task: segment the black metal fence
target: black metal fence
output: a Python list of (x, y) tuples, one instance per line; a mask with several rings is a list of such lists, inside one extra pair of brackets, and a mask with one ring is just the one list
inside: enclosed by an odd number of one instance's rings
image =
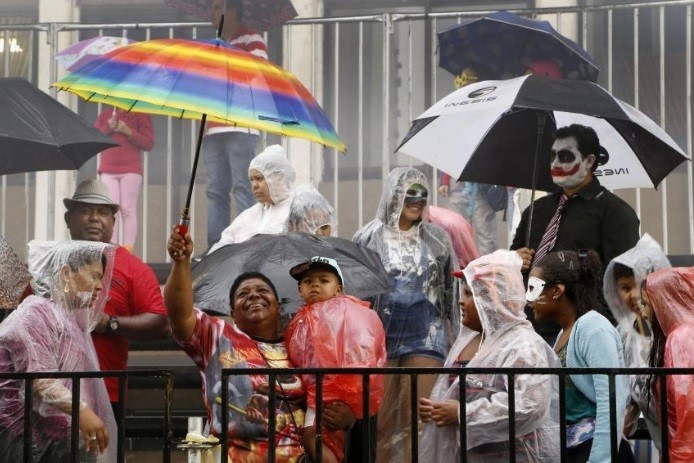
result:
[[(316, 410), (317, 460), (321, 461), (322, 456), (323, 404), (321, 400), (324, 377), (329, 374), (361, 375), (362, 381), (363, 417), (369, 417), (370, 374), (409, 376), (410, 387), (410, 408), (412, 418), (417, 417), (418, 400), (417, 379), (418, 375), (457, 375), (461, 384), (465, 384), (467, 375), (489, 374), (506, 376), (508, 385), (515, 385), (515, 377), (519, 375), (556, 375), (559, 383), (559, 420), (560, 430), (566, 429), (566, 403), (564, 394), (567, 375), (606, 375), (608, 379), (610, 416), (616, 416), (616, 375), (657, 375), (660, 391), (666, 391), (667, 377), (671, 375), (694, 375), (694, 368), (640, 368), (437, 368), (311, 368), (307, 369), (273, 368), (253, 369), (253, 375), (267, 375), (269, 380), (269, 393), (268, 442), (275, 442), (276, 406), (276, 391), (278, 375), (316, 375)], [(161, 377), (164, 383), (164, 402), (161, 418), (163, 422), (161, 432), (164, 442), (162, 450), (164, 463), (170, 463), (173, 442), (172, 427), (172, 400), (174, 389), (174, 376), (171, 370), (152, 370), (108, 372), (43, 373), (0, 373), (0, 379), (24, 380), (24, 463), (31, 462), (33, 392), (32, 385), (34, 380), (47, 378), (66, 379), (72, 380), (71, 462), (79, 462), (79, 425), (78, 420), (80, 397), (80, 379), (87, 378), (117, 377), (119, 381), (120, 409), (124, 409), (128, 378), (141, 377)], [(228, 429), (228, 395), (229, 377), (249, 374), (247, 369), (222, 369), (221, 403), (223, 407), (221, 419), (221, 429)], [(516, 441), (515, 416), (516, 393), (512, 386), (507, 390), (510, 415), (508, 429), (509, 462), (516, 463)], [(120, 413), (118, 417), (117, 462), (125, 462), (124, 442), (127, 423), (125, 413)], [(610, 422), (611, 460), (617, 461), (619, 429), (613, 418)], [(661, 423), (667, 423), (668, 412), (667, 395), (661, 392), (659, 400), (659, 418)], [(669, 462), (667, 424), (661, 427), (662, 437), (662, 462)], [(362, 428), (362, 442), (369, 447), (372, 422), (365, 418)], [(221, 435), (221, 462), (227, 463), (228, 437)], [(560, 431), (561, 463), (566, 462), (566, 432)], [(411, 462), (418, 462), (418, 440), (414, 437), (411, 441)], [(460, 417), (466, 416), (465, 388), (460, 388)], [(274, 463), (276, 459), (274, 445), (269, 445), (268, 463)], [(459, 426), (460, 443), (467, 442), (466, 426)], [(417, 418), (411, 420), (411, 436), (418, 436)], [(460, 454), (460, 462), (467, 462), (467, 452), (463, 450)], [(371, 449), (366, 449), (363, 455), (372, 455)]]

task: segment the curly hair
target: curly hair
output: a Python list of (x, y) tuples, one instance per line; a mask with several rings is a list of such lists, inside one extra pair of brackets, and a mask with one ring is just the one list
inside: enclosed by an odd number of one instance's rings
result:
[(600, 307), (600, 291), (602, 287), (603, 267), (599, 255), (594, 251), (579, 250), (581, 251), (560, 251), (548, 253), (535, 264), (535, 268), (540, 269), (544, 280), (549, 284), (564, 284), (566, 297), (574, 304), (579, 317), (589, 311)]

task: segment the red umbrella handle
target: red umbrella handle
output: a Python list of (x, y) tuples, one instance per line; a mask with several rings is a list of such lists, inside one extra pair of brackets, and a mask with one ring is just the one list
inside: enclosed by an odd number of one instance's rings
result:
[(180, 219), (178, 225), (179, 233), (184, 239), (189, 230), (190, 218), (188, 208), (184, 208), (181, 213)]

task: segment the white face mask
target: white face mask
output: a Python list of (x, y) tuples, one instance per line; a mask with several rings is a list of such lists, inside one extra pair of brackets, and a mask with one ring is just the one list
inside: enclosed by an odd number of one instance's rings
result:
[(541, 297), (547, 283), (543, 280), (533, 276), (528, 278), (528, 285), (525, 298), (529, 302), (534, 302), (538, 301)]
[(576, 141), (572, 136), (564, 139), (557, 139), (552, 146), (551, 175), (554, 183), (561, 188), (574, 188), (582, 184), (591, 171), (595, 160), (595, 155), (590, 155), (583, 159), (581, 154), (578, 149)]

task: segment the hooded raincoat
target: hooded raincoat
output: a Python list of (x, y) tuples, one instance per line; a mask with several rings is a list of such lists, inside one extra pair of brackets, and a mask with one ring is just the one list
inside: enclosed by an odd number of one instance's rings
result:
[[(525, 290), (521, 273), (522, 260), (515, 252), (500, 250), (472, 261), (464, 270), (465, 279), (472, 291), (475, 304), (483, 329), (479, 351), (468, 364), (468, 368), (504, 368), (559, 367), (559, 361), (551, 348), (533, 329), (524, 312)], [(544, 375), (517, 375), (514, 382), (515, 402), (516, 462), (559, 462), (558, 387), (556, 377)], [(466, 377), (466, 418), (468, 462), (505, 462), (509, 461), (508, 448), (509, 417), (507, 376), (498, 374), (471, 374)], [(420, 460), (430, 462), (458, 461), (460, 457), (459, 429), (455, 426), (450, 429), (432, 429), (433, 423), (428, 423), (422, 436)], [(432, 393), (432, 400), (460, 399), (458, 379), (449, 384), (448, 375), (443, 375), (438, 381)], [(463, 331), (457, 344), (459, 352), (472, 337)]]
[[(115, 252), (115, 247), (102, 243), (78, 241), (48, 242), (31, 241), (29, 245), (29, 269), (33, 277), (34, 292), (40, 295), (28, 297), (0, 326), (0, 371), (4, 373), (25, 372), (62, 372), (99, 371), (99, 364), (90, 334), (100, 319), (107, 299)], [(56, 462), (69, 461), (70, 449), (72, 382), (68, 379), (38, 379), (33, 382), (33, 406), (31, 418), (32, 462)], [(5, 463), (22, 461), (24, 433), (24, 380), (1, 380), (0, 385), (0, 461)], [(103, 378), (87, 378), (80, 381), (80, 408), (87, 406), (102, 420), (109, 432), (110, 442), (105, 452), (97, 457), (80, 448), (79, 461), (116, 462), (116, 426)], [(102, 255), (107, 259), (101, 280), (102, 289), (95, 300), (91, 298), (96, 284), (96, 277), (89, 265), (102, 262)]]
[[(635, 247), (613, 259), (607, 266), (604, 277), (604, 295), (610, 309), (617, 322), (617, 329), (621, 337), (624, 348), (624, 354), (625, 366), (629, 368), (643, 368), (648, 367), (648, 359), (651, 343), (650, 331), (646, 325), (647, 332), (643, 335), (638, 332), (636, 324), (637, 316), (620, 298), (618, 285), (614, 277), (614, 268), (617, 263), (633, 269), (636, 288), (640, 288), (642, 283), (648, 274), (658, 269), (671, 267), (670, 263), (659, 244), (650, 235), (646, 234), (638, 242)], [(631, 400), (635, 402), (643, 413), (651, 436), (656, 446), (660, 448), (660, 433), (654, 400), (648, 400), (648, 395), (644, 388), (647, 379), (647, 375), (631, 375), (630, 380)]]
[(253, 159), (249, 166), (249, 174), (252, 169), (259, 171), (265, 179), (269, 190), (271, 203), (258, 203), (242, 212), (222, 233), (219, 241), (209, 249), (210, 254), (225, 245), (242, 242), (257, 234), (278, 234), (287, 231), (287, 221), (292, 201), (294, 197), (294, 185), (296, 178), (295, 170), (287, 158), (283, 148), (279, 145), (271, 145)]
[(337, 219), (334, 209), (330, 204), (316, 188), (309, 184), (297, 186), (294, 198), (291, 204), (288, 220), (288, 232), (301, 232), (315, 235), (322, 227), (330, 226), (330, 236), (336, 236), (337, 228)]
[[(646, 290), (654, 313), (666, 337), (663, 368), (694, 368), (694, 267), (684, 268), (662, 269), (651, 274), (647, 278)], [(670, 463), (694, 462), (694, 375), (669, 375), (667, 379), (667, 395), (669, 450)]]
[(471, 261), (479, 257), (479, 252), (473, 236), (474, 233), (471, 225), (464, 217), (452, 210), (441, 207), (433, 206), (429, 206), (426, 221), (438, 226), (447, 232), (451, 240), (460, 268), (464, 268)]
[[(385, 184), (375, 218), (356, 233), (353, 240), (379, 253), (384, 267), (389, 274), (393, 290), (382, 296), (374, 305), (385, 327), (388, 360), (409, 356), (426, 356), (444, 360), (460, 328), (460, 311), (457, 301), (457, 289), (451, 273), (458, 267), (449, 237), (442, 229), (421, 220), (406, 231), (400, 230), (399, 223), (406, 191), (412, 184), (420, 184), (428, 189), (428, 183), (424, 174), (413, 168), (395, 168), (390, 174)], [(424, 219), (427, 215), (427, 206), (421, 212)]]

